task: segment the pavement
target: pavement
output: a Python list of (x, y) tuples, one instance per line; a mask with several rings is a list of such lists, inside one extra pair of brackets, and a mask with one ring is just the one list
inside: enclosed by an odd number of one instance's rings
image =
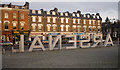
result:
[(79, 48), (72, 50), (66, 50), (66, 49), (50, 51), (39, 51), (37, 50), (32, 52), (28, 52), (27, 50), (23, 53), (11, 53), (10, 51), (6, 51), (6, 54), (4, 55), (2, 55), (2, 63), (3, 61), (2, 66), (4, 68), (117, 68), (118, 66), (118, 47), (98, 47), (96, 48), (89, 48), (85, 49)]

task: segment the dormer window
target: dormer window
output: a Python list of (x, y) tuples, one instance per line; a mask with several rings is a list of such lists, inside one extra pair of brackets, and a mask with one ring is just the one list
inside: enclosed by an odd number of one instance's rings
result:
[(68, 16), (68, 13), (65, 13), (65, 16)]
[(55, 15), (55, 11), (53, 11), (52, 14)]
[(88, 15), (88, 18), (90, 18), (90, 15)]
[(33, 11), (31, 12), (35, 14), (35, 10), (31, 10)]
[(77, 14), (77, 18), (78, 17), (81, 15)]
[(85, 13), (84, 16), (85, 17), (86, 17)]
[(99, 19), (99, 16), (96, 17)]
[(47, 14), (50, 15), (50, 11), (47, 11)]
[(75, 13), (73, 13), (73, 17), (75, 17)]
[(60, 15), (63, 16), (63, 13), (61, 11)]
[(95, 18), (95, 15), (92, 17)]
[(40, 11), (39, 9), (38, 14), (41, 14), (41, 10)]

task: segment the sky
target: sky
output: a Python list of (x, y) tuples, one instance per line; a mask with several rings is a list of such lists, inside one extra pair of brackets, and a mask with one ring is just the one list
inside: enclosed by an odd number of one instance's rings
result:
[[(104, 22), (106, 17), (109, 17), (111, 19), (116, 18), (114, 19), (118, 19), (118, 0), (113, 0), (115, 1), (109, 0), (110, 1), (104, 0), (102, 3), (102, 0), (101, 1), (100, 3), (98, 0), (95, 1), (95, 0), (90, 1), (92, 2), (85, 0), (86, 1), (71, 0), (68, 2), (67, 1), (67, 0), (64, 1), (62, 0), (59, 2), (54, 2), (54, 0), (51, 0), (51, 2), (46, 1), (48, 0), (42, 0), (45, 2), (37, 1), (39, 0), (29, 1), (31, 0), (27, 1), (30, 3), (30, 9), (35, 9), (40, 10), (38, 9), (43, 9), (47, 11), (48, 11), (55, 8), (55, 7), (58, 8), (59, 13), (60, 12), (64, 12), (68, 11), (72, 13), (73, 12), (77, 12), (75, 11), (80, 10), (82, 14), (89, 13), (93, 14), (100, 13), (101, 16), (103, 20), (102, 21)], [(11, 0), (12, 1), (7, 0), (9, 1), (2, 1), (2, 3), (8, 3), (12, 2), (12, 4), (19, 5), (24, 5), (24, 2), (26, 1), (15, 2)]]

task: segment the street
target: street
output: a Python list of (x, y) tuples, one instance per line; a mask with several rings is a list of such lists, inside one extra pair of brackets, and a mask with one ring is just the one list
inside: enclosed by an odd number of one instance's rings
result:
[(118, 47), (98, 47), (96, 48), (91, 48), (83, 49), (79, 48), (72, 50), (66, 50), (66, 49), (50, 51), (40, 51), (36, 50), (38, 51), (28, 52), (27, 50), (23, 53), (11, 53), (10, 51), (6, 51), (6, 53), (7, 54), (3, 55), (2, 62), (3, 62), (2, 65), (3, 68), (117, 68), (118, 62)]

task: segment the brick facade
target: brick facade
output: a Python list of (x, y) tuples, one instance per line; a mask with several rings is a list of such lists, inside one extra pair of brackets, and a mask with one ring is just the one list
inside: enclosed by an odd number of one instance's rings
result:
[[(52, 9), (54, 10), (46, 11), (42, 10), (44, 9), (36, 10), (29, 9), (29, 4), (27, 1), (24, 6), (20, 6), (9, 4), (4, 4), (0, 5), (1, 8), (4, 8), (1, 11), (2, 15), (1, 13), (2, 19), (1, 18), (2, 26), (2, 35), (4, 35), (4, 39), (6, 42), (8, 38), (12, 38), (9, 40), (12, 42), (18, 38), (20, 34), (24, 34), (26, 39), (24, 40), (27, 40), (29, 36), (29, 32), (30, 32), (30, 36), (33, 35), (33, 36), (40, 35), (47, 36), (47, 34), (52, 33), (81, 33), (85, 32), (86, 33), (97, 32), (101, 32), (101, 27), (102, 19), (99, 14), (100, 13), (92, 14), (88, 13), (86, 14), (82, 14), (81, 11), (77, 10), (79, 11), (71, 13), (69, 11), (63, 12), (59, 12), (57, 8)], [(16, 40), (19, 41), (19, 39)], [(8, 18), (5, 18), (6, 17)], [(8, 34), (10, 35), (7, 35)]]
[(9, 4), (4, 4), (0, 5), (2, 9), (1, 10), (2, 16), (1, 14), (2, 18), (2, 40), (5, 41), (9, 41), (13, 42), (13, 39), (17, 37), (15, 36), (18, 35), (18, 37), (21, 33), (22, 31), (23, 33), (21, 34), (24, 34), (24, 31), (27, 32), (25, 31), (29, 31), (30, 27), (29, 29), (29, 23), (28, 19), (29, 15), (28, 17), (29, 13), (29, 10), (27, 6), (26, 5), (22, 6), (20, 6), (12, 5), (11, 3)]

